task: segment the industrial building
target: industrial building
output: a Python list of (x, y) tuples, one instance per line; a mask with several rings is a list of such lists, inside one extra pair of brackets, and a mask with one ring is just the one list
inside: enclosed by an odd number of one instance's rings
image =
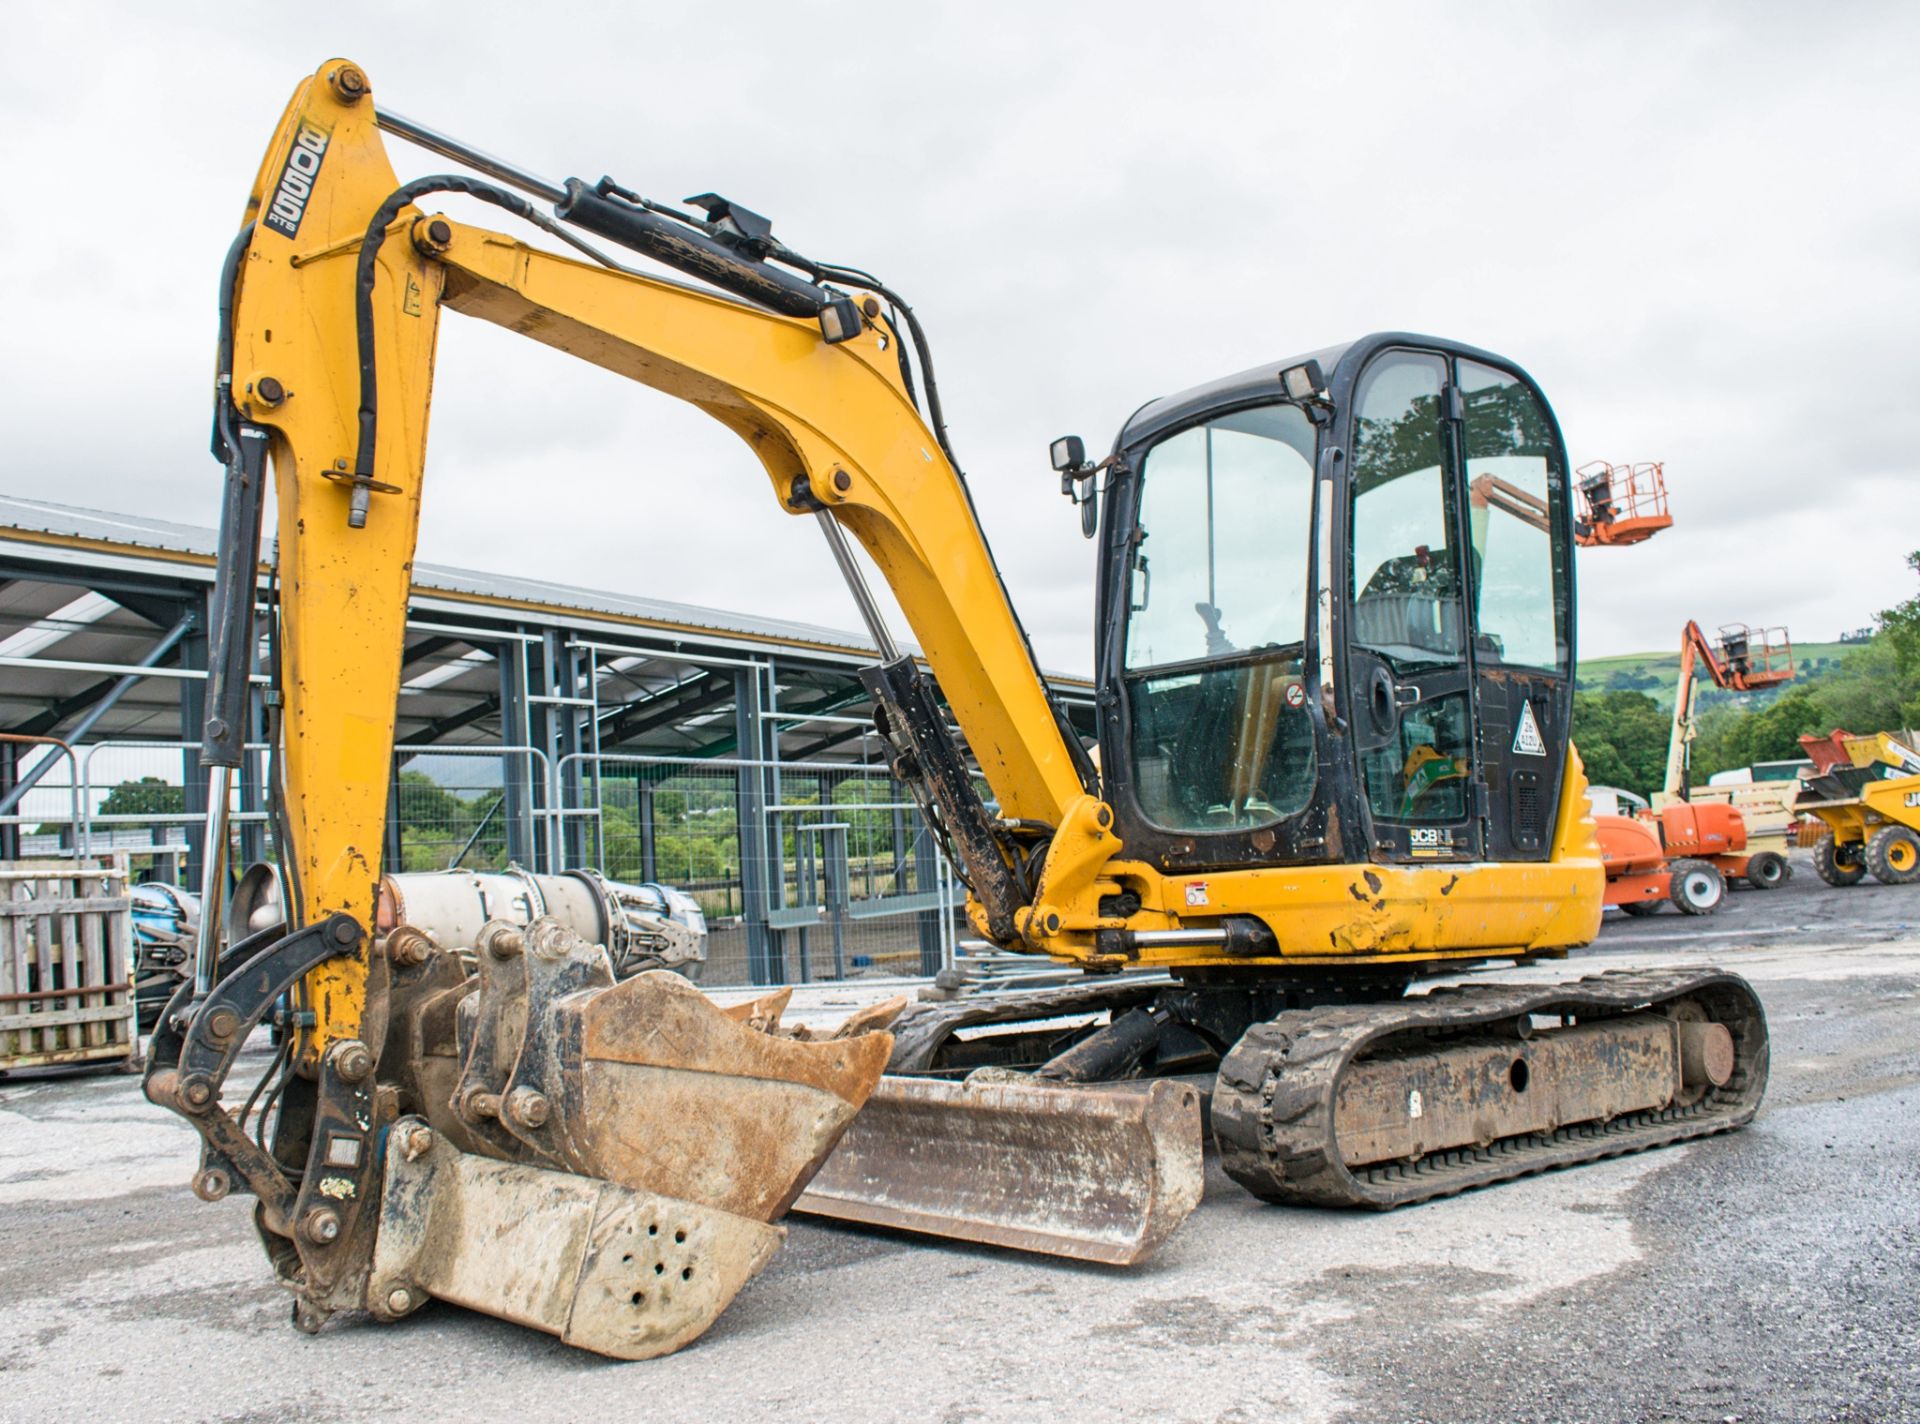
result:
[[(884, 760), (857, 670), (876, 656), (866, 636), (811, 625), (535, 580), (417, 564), (404, 660), (385, 864), (406, 870), (594, 867), (616, 878), (676, 884), (696, 895), (710, 916), (708, 982), (780, 983), (858, 974), (931, 973), (952, 950), (961, 891)], [(0, 856), (126, 850), (139, 871), (197, 886), (205, 792), (197, 761), (217, 534), (211, 529), (0, 495), (0, 734), (0, 830)], [(269, 855), (264, 706), (256, 692), (251, 754), (238, 782), (236, 850), (242, 864)], [(1092, 683), (1049, 676), (1075, 727), (1093, 735)], [(263, 691), (272, 648), (263, 636), (255, 681)], [(57, 737), (65, 748), (20, 740)]]

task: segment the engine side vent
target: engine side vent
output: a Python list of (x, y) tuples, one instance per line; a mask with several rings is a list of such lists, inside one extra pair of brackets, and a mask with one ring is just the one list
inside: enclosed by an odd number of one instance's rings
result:
[(1537, 772), (1514, 772), (1511, 779), (1510, 816), (1511, 841), (1517, 850), (1538, 851), (1545, 843), (1545, 810), (1541, 789), (1541, 778)]

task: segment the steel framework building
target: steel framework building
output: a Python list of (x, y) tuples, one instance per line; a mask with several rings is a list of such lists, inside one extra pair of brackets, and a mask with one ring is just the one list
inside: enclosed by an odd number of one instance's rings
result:
[[(417, 564), (408, 621), (386, 863), (409, 869), (519, 865), (539, 872), (585, 866), (694, 889), (716, 922), (710, 973), (764, 984), (882, 969), (930, 972), (952, 937), (952, 878), (885, 765), (857, 670), (876, 655), (863, 634), (534, 580)], [(197, 765), (216, 536), (205, 528), (0, 495), (0, 857), (119, 848), (150, 857), (157, 872), (196, 885), (205, 782)], [(262, 702), (255, 696), (254, 750), (238, 781), (236, 849), (242, 864), (268, 854)], [(1092, 686), (1086, 679), (1049, 675), (1072, 723), (1092, 736)], [(257, 681), (264, 684), (269, 648), (263, 637)]]

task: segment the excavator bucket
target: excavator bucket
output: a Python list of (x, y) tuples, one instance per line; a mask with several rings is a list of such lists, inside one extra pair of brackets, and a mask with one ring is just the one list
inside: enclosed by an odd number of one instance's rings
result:
[(1148, 1258), (1198, 1205), (1203, 1185), (1201, 1115), (1197, 1088), (1173, 1079), (1100, 1086), (1044, 1085), (1023, 1077), (982, 1071), (964, 1081), (888, 1076), (794, 1206), (803, 1213), (1114, 1265), (1129, 1265)]
[(678, 974), (651, 970), (616, 984), (608, 954), (553, 918), (521, 928), (494, 922), (479, 934), (473, 977), (439, 988), (432, 974), (395, 980), (388, 1042), (402, 1099), (420, 1114), (395, 1130), (389, 1150), (370, 1296), (377, 1302), (441, 1297), (549, 1331), (589, 1349), (631, 1360), (666, 1353), (698, 1336), (774, 1253), (785, 1233), (773, 1223), (791, 1204), (879, 1082), (893, 1040), (883, 1031), (816, 1043), (778, 1034), (776, 1015), (756, 1026), (720, 1009)]
[[(371, 957), (363, 1041), (337, 1042), (320, 1061), (317, 1092), (280, 1114), (272, 1156), (257, 1146), (219, 1100), (232, 1050), (299, 973), (303, 938), (352, 939), (352, 922), (342, 917), (274, 941), (224, 978), (196, 1016), (172, 1011), (157, 1040), (147, 1096), (190, 1116), (208, 1141), (196, 1190), (213, 1197), (243, 1182), (261, 1199), (257, 1216), (274, 1266), (296, 1295), (296, 1321), (315, 1328), (332, 1312), (359, 1307), (390, 1321), (436, 1297), (553, 1333), (569, 1343), (625, 1360), (668, 1354), (700, 1336), (783, 1242), (783, 1215), (881, 1080), (893, 1041), (879, 1015), (826, 1042), (780, 1031), (776, 1010), (757, 1019), (725, 1013), (679, 975), (653, 970), (617, 982), (608, 951), (554, 917), (486, 923), (470, 948), (444, 949), (414, 925), (389, 929)], [(297, 1186), (275, 1169), (295, 1152), (309, 1164)]]

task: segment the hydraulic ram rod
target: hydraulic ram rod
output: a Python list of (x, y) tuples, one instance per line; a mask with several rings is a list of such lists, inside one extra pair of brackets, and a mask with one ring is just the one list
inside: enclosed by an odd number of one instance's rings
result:
[(376, 122), (381, 129), (427, 150), (462, 163), (497, 180), (539, 197), (550, 204), (561, 205), (567, 198), (566, 187), (539, 177), (517, 166), (464, 144), (422, 124), (386, 109), (377, 109)]

